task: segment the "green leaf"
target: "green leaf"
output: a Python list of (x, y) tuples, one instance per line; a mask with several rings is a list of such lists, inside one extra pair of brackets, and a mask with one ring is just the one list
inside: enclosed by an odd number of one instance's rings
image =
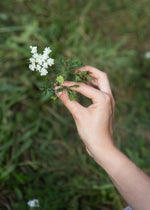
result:
[(6, 177), (15, 170), (16, 166), (14, 163), (13, 165), (11, 165), (7, 168), (1, 173), (0, 179), (2, 179)]
[(61, 92), (62, 90), (66, 89), (66, 86), (64, 86), (59, 88), (58, 87), (57, 92)]
[(71, 85), (73, 86), (69, 86), (68, 88), (75, 87), (79, 87), (79, 85)]
[(86, 76), (87, 80), (89, 80), (92, 84), (92, 78), (90, 76)]

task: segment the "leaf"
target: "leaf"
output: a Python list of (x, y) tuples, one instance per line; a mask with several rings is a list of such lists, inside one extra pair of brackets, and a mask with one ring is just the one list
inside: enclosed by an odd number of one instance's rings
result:
[(77, 75), (76, 74), (75, 79), (78, 83), (79, 82), (81, 81), (81, 78)]
[(67, 92), (70, 100), (76, 100), (75, 93), (76, 92), (69, 90), (71, 89), (66, 89)]
[(57, 92), (61, 92), (62, 90), (66, 89), (66, 86), (62, 86), (64, 87), (59, 87), (61, 88), (57, 89)]
[(74, 87), (79, 87), (79, 85), (71, 85), (73, 86), (69, 86), (69, 88)]
[(21, 148), (17, 151), (16, 152), (13, 156), (11, 160), (12, 161), (16, 159), (21, 155), (22, 155), (24, 151), (28, 149), (32, 144), (32, 139), (27, 139), (26, 143), (25, 141), (24, 144), (23, 143), (22, 147), (19, 147)]
[(87, 80), (89, 80), (92, 84), (92, 78), (90, 76), (86, 76)]
[(15, 170), (16, 166), (14, 163), (13, 165), (10, 165), (7, 169), (3, 170), (5, 171), (1, 173), (0, 179), (2, 179), (6, 177), (12, 172)]

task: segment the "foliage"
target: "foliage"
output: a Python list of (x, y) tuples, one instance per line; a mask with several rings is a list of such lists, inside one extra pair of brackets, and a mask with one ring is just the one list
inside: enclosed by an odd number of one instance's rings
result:
[[(97, 210), (120, 210), (126, 205), (106, 174), (86, 153), (85, 149), (78, 136), (72, 117), (59, 100), (55, 101), (51, 100), (49, 95), (41, 95), (38, 87), (42, 87), (43, 81), (39, 75), (31, 74), (28, 69), (29, 45), (37, 45), (42, 49), (49, 45), (53, 49), (52, 57), (65, 55), (60, 62), (73, 62), (77, 59), (88, 65), (94, 66), (108, 73), (116, 104), (116, 109), (114, 127), (114, 140), (116, 145), (150, 176), (149, 146), (150, 138), (149, 128), (150, 122), (148, 113), (150, 113), (149, 98), (150, 60), (144, 58), (145, 51), (150, 51), (149, 46), (150, 41), (149, 12), (150, 2), (146, 0), (106, 1), (73, 0), (67, 1), (62, 0), (40, 1), (18, 0), (14, 1), (6, 0), (0, 2), (1, 11), (0, 16), (0, 85), (0, 181), (0, 209), (7, 209), (20, 210), (28, 209), (27, 202), (37, 197), (42, 210), (72, 209)], [(87, 106), (92, 102), (79, 95), (78, 99), (83, 105)], [(57, 65), (58, 76), (61, 70), (61, 63)], [(48, 79), (44, 85), (51, 88), (51, 84)], [(66, 77), (70, 80), (72, 76), (67, 73)], [(80, 75), (81, 80), (86, 75)], [(72, 70), (76, 69), (72, 64)]]
[(91, 81), (92, 80), (90, 76), (89, 75), (90, 72), (88, 71), (76, 73), (75, 70), (76, 69), (81, 69), (79, 68), (83, 66), (83, 63), (82, 63), (76, 59), (73, 60), (62, 57), (60, 57), (57, 62), (49, 72), (49, 77), (53, 79), (49, 81), (46, 75), (46, 79), (44, 76), (45, 82), (44, 86), (40, 88), (43, 94), (49, 94), (49, 96), (50, 98), (55, 100), (57, 98), (54, 87), (57, 86), (61, 86), (61, 88), (57, 89), (57, 92), (59, 92), (63, 90), (67, 91), (70, 100), (75, 100), (75, 92), (71, 91), (70, 88), (73, 87), (79, 87), (79, 85), (73, 85), (68, 87), (64, 85), (62, 87), (61, 84), (65, 81), (69, 79), (67, 78), (71, 78), (71, 80), (78, 82), (86, 82), (87, 80)]

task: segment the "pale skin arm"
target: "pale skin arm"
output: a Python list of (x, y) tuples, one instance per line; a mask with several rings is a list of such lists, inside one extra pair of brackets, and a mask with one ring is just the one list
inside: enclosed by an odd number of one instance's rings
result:
[(107, 74), (93, 67), (85, 66), (80, 69), (80, 71), (89, 71), (91, 72), (90, 76), (92, 77), (92, 83), (86, 83), (88, 84), (66, 81), (61, 85), (70, 86), (76, 84), (80, 86), (75, 88), (71, 88), (71, 90), (74, 90), (91, 99), (93, 103), (88, 107), (84, 107), (76, 101), (70, 101), (69, 97), (65, 91), (62, 91), (62, 93), (56, 93), (60, 99), (68, 109), (71, 113), (75, 121), (77, 128), (79, 134), (82, 140), (86, 147), (86, 149), (90, 156), (92, 156), (97, 163), (106, 171), (116, 187), (122, 196), (131, 207), (135, 210), (150, 210), (150, 178), (141, 170), (130, 160), (121, 152), (116, 148), (113, 142), (113, 119), (115, 104), (112, 94)]

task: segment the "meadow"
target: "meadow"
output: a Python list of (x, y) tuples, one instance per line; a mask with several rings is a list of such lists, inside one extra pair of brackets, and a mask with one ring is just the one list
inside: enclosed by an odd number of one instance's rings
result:
[[(62, 55), (70, 59), (78, 59), (86, 65), (90, 65), (107, 72), (111, 85), (116, 104), (114, 124), (114, 141), (117, 147), (122, 151), (142, 169), (150, 175), (150, 93), (150, 59), (145, 57), (145, 53), (150, 51), (150, 29), (149, 25), (150, 15), (150, 0), (108, 0), (104, 1), (100, 0), (60, 0), (6, 0), (0, 2), (0, 210), (28, 210), (27, 202), (35, 198), (39, 200), (40, 210), (121, 210), (127, 205), (115, 188), (105, 171), (87, 154), (84, 146), (78, 135), (72, 116), (59, 100), (51, 101), (48, 95), (44, 96), (39, 89), (42, 83), (41, 78), (28, 69), (30, 53), (29, 45), (34, 45), (42, 49), (49, 45), (53, 51), (52, 55), (55, 60)], [(86, 106), (92, 102), (79, 95), (80, 102)]]

